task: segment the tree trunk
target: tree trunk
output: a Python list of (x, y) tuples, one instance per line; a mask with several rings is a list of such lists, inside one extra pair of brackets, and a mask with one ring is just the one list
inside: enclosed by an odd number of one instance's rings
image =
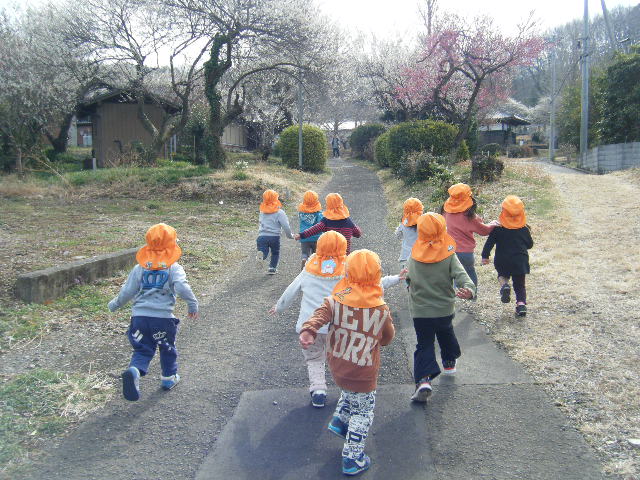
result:
[(23, 173), (22, 153), (22, 149), (18, 147), (16, 150), (17, 151), (16, 162), (16, 170), (18, 174), (22, 175)]
[(64, 116), (60, 124), (60, 129), (58, 134), (55, 138), (47, 132), (45, 133), (54, 150), (54, 154), (56, 155), (67, 152), (68, 140), (68, 135), (69, 129), (71, 125), (74, 114), (75, 113), (71, 112), (64, 115)]
[(475, 80), (476, 81), (472, 95), (470, 98), (467, 108), (465, 112), (463, 120), (459, 128), (459, 131), (454, 141), (454, 149), (456, 149), (460, 146), (462, 142), (467, 136), (471, 122), (473, 117), (473, 113), (477, 96), (480, 90), (484, 78), (480, 78)]

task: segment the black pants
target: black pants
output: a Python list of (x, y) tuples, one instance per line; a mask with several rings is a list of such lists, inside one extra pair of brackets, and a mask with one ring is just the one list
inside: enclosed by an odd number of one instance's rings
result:
[(511, 277), (513, 285), (513, 289), (515, 293), (516, 298), (516, 302), (522, 302), (525, 304), (527, 303), (526, 298), (526, 291), (525, 274), (513, 275), (506, 274), (502, 273), (498, 273), (499, 277), (507, 278), (507, 282)]
[(414, 377), (416, 384), (424, 377), (436, 378), (441, 372), (435, 357), (435, 350), (434, 341), (436, 337), (440, 346), (442, 361), (458, 359), (461, 355), (460, 347), (455, 334), (452, 323), (454, 315), (444, 317), (428, 318), (413, 318), (414, 326), (416, 332), (417, 340), (416, 350), (414, 354)]

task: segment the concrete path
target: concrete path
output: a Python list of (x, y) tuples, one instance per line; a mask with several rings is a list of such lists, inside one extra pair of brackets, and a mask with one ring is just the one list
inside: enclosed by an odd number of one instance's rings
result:
[[(228, 283), (218, 286), (214, 302), (202, 308), (204, 315), (198, 323), (186, 323), (179, 339), (182, 384), (168, 394), (158, 389), (155, 365), (143, 384), (143, 398), (134, 405), (117, 398), (58, 446), (32, 473), (30, 478), (73, 479), (319, 479), (340, 478), (340, 439), (325, 431), (338, 391), (332, 386), (327, 409), (310, 408), (305, 368), (294, 331), (297, 309), (275, 318), (265, 313), (299, 270), (299, 245), (284, 239), (278, 276), (268, 277), (248, 259)], [(399, 286), (386, 293), (399, 333), (393, 344), (383, 349), (376, 417), (366, 446), (374, 465), (362, 478), (391, 479), (602, 479), (596, 456), (529, 376), (495, 347), (473, 320), (462, 314), (455, 320), (463, 351), (459, 375), (436, 382), (434, 396), (426, 406), (412, 405), (409, 400), (412, 390), (411, 361), (415, 337), (406, 310), (406, 293)], [(386, 273), (397, 273), (398, 244), (385, 222), (386, 209), (383, 192), (374, 172), (339, 160), (332, 160), (334, 176), (323, 193), (340, 191), (351, 211), (352, 217), (364, 230), (364, 238), (353, 240), (353, 248), (369, 248), (380, 253)]]

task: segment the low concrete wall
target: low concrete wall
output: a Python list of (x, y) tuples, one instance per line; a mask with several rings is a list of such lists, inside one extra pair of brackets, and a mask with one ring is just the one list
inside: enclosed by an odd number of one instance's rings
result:
[(20, 275), (17, 279), (15, 287), (15, 295), (24, 301), (30, 303), (44, 303), (55, 299), (65, 294), (68, 289), (79, 284), (88, 283), (100, 278), (111, 276), (120, 271), (129, 269), (136, 263), (135, 256), (138, 249), (134, 248), (81, 260), (72, 263)]
[(593, 172), (600, 173), (605, 173), (635, 167), (640, 167), (640, 141), (631, 143), (604, 145), (596, 147), (588, 151), (586, 157), (583, 162), (582, 167)]

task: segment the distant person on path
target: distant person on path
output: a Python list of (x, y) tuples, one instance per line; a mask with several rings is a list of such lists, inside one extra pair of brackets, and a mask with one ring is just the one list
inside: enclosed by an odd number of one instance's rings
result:
[(277, 272), (277, 268), (279, 260), (281, 231), (283, 230), (288, 238), (294, 238), (289, 223), (287, 215), (281, 208), (281, 203), (279, 199), (279, 194), (275, 191), (270, 189), (263, 192), (263, 201), (260, 205), (259, 224), (259, 228), (257, 240), (257, 250), (256, 259), (258, 264), (262, 265), (271, 251), (271, 256), (269, 266), (267, 273), (274, 276)]
[[(310, 190), (304, 193), (303, 202), (298, 206), (299, 218), (299, 231), (302, 232), (320, 222), (323, 216), (322, 211), (322, 207), (316, 192)], [(318, 234), (300, 240), (301, 250), (301, 269), (304, 269), (307, 260), (316, 250), (316, 243), (320, 235)]]
[(312, 227), (294, 236), (296, 240), (305, 239), (314, 235), (327, 231), (337, 231), (343, 235), (347, 241), (347, 255), (351, 250), (351, 237), (360, 238), (362, 233), (359, 227), (354, 223), (350, 217), (350, 213), (341, 196), (337, 193), (329, 193), (325, 199), (325, 209), (322, 220)]
[(331, 296), (324, 299), (323, 303), (303, 325), (299, 338), (302, 349), (310, 348), (317, 340), (318, 334), (325, 325), (329, 325), (328, 335), (327, 358), (335, 382), (342, 390), (334, 415), (328, 427), (331, 432), (345, 439), (342, 451), (342, 472), (347, 475), (357, 475), (370, 467), (371, 460), (364, 452), (366, 439), (374, 416), (375, 398), (380, 359), (380, 346), (388, 345), (396, 334), (390, 311), (384, 300), (381, 282), (381, 265), (378, 255), (368, 250), (356, 250), (347, 257), (345, 277), (336, 285)]
[[(296, 332), (300, 333), (303, 324), (323, 302), (326, 297), (330, 296), (336, 284), (344, 278), (345, 273), (347, 241), (340, 233), (333, 231), (322, 233), (318, 241), (316, 253), (309, 258), (304, 269), (285, 290), (275, 305), (271, 308), (270, 313), (282, 313), (291, 305), (302, 291), (300, 310), (296, 326)], [(326, 341), (328, 324), (318, 330), (315, 343), (303, 351), (307, 366), (310, 385), (311, 405), (318, 408), (324, 407), (327, 393), (327, 387), (325, 375)], [(383, 277), (381, 282), (384, 289), (397, 285), (407, 272), (403, 270), (400, 275), (388, 276)]]
[(422, 203), (419, 199), (411, 197), (405, 201), (403, 207), (403, 215), (400, 223), (395, 231), (396, 236), (402, 240), (401, 252), (399, 260), (402, 270), (411, 256), (411, 251), (417, 238), (417, 220), (423, 213), (424, 208)]
[[(444, 217), (436, 213), (425, 213), (418, 220), (418, 237), (413, 247), (411, 257), (408, 264), (409, 307), (417, 337), (417, 343), (414, 355), (414, 379), (416, 383), (416, 389), (411, 399), (416, 402), (425, 402), (432, 393), (431, 383), (441, 372), (435, 356), (434, 341), (436, 337), (440, 348), (444, 374), (454, 374), (456, 370), (456, 363), (461, 353), (452, 323), (454, 317), (455, 297), (470, 299), (475, 295), (475, 286), (455, 254), (455, 241), (447, 232)], [(459, 288), (455, 291), (453, 285), (454, 281)]]
[(148, 368), (157, 348), (160, 352), (160, 363), (162, 372), (161, 385), (164, 390), (171, 390), (179, 381), (177, 360), (178, 354), (175, 344), (179, 321), (173, 314), (177, 295), (188, 303), (188, 317), (196, 320), (198, 316), (198, 303), (188, 283), (182, 266), (177, 263), (182, 251), (177, 244), (177, 233), (173, 227), (161, 223), (150, 227), (146, 234), (146, 244), (137, 253), (136, 257), (138, 264), (132, 270), (117, 296), (109, 302), (108, 307), (112, 312), (122, 307), (132, 300), (132, 316), (127, 336), (134, 350), (128, 369), (122, 373), (123, 397), (131, 402), (140, 398), (139, 379), (147, 374)]
[(502, 211), (499, 219), (501, 226), (495, 228), (489, 236), (482, 251), (482, 264), (486, 266), (489, 262), (491, 251), (495, 245), (496, 249), (494, 263), (497, 272), (500, 285), (500, 295), (502, 303), (509, 303), (511, 290), (509, 283), (511, 277), (513, 281), (513, 287), (516, 297), (516, 316), (526, 316), (527, 310), (525, 275), (530, 273), (528, 250), (534, 247), (530, 229), (526, 222), (526, 215), (524, 205), (521, 199), (513, 195), (508, 195), (502, 203)]
[(476, 244), (474, 233), (483, 236), (489, 235), (495, 226), (500, 224), (496, 221), (486, 224), (476, 213), (477, 203), (469, 186), (463, 183), (458, 183), (448, 189), (449, 197), (445, 202), (441, 211), (446, 221), (447, 231), (454, 239), (456, 243), (456, 254), (468, 275), (477, 287), (478, 279), (474, 264), (474, 252)]
[(337, 136), (334, 136), (331, 141), (332, 149), (334, 158), (338, 158), (340, 155), (340, 151), (339, 149), (340, 145), (340, 141)]

